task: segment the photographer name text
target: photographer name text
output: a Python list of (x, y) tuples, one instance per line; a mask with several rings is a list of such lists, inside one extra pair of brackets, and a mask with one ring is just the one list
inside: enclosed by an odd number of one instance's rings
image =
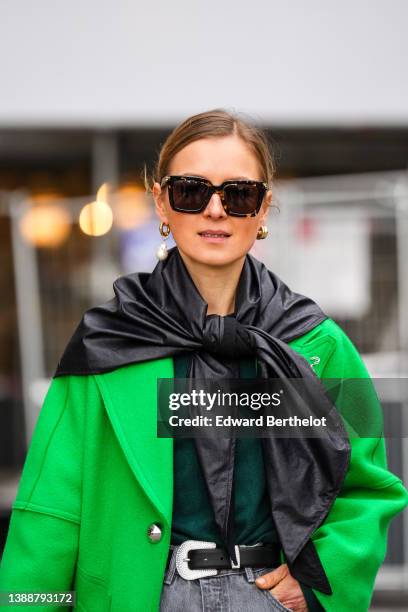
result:
[(228, 415), (219, 415), (212, 417), (202, 415), (198, 415), (192, 418), (184, 417), (180, 417), (177, 415), (172, 415), (169, 419), (169, 425), (173, 427), (251, 427), (255, 426), (258, 427), (326, 427), (326, 417), (317, 418), (311, 415), (305, 418), (301, 418), (296, 416), (292, 416), (285, 418), (277, 418), (273, 415), (260, 415), (257, 417), (241, 418)]

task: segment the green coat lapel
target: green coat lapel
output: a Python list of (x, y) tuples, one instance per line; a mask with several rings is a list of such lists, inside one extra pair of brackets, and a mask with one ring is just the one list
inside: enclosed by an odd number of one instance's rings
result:
[(173, 483), (173, 438), (157, 438), (157, 378), (174, 378), (173, 358), (161, 359), (125, 366), (108, 373), (95, 375), (111, 424), (131, 469), (138, 482), (168, 527), (171, 528)]

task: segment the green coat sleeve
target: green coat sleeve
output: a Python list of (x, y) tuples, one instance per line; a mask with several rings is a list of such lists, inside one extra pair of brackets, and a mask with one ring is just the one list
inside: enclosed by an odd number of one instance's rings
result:
[[(21, 476), (16, 498), (12, 506), (11, 518), (0, 569), (0, 592), (10, 591), (15, 592), (25, 591), (42, 592), (71, 590), (76, 562), (81, 511), (81, 491), (83, 416), (77, 407), (85, 407), (86, 388), (92, 382), (92, 377), (60, 377), (52, 380), (35, 426)], [(33, 610), (61, 610), (60, 606), (29, 606)], [(22, 610), (21, 606), (9, 606), (7, 610)]]
[[(380, 433), (377, 437), (350, 437), (351, 449), (351, 461), (342, 488), (324, 522), (311, 536), (334, 593), (328, 595), (313, 589), (314, 594), (324, 609), (330, 612), (366, 612), (370, 606), (376, 575), (386, 555), (388, 527), (392, 519), (408, 505), (408, 493), (400, 479), (388, 469), (384, 436)], [(315, 368), (317, 375), (324, 379), (352, 379), (365, 378), (364, 385), (365, 392), (361, 393), (361, 385), (351, 385), (347, 393), (339, 396), (336, 405), (340, 412), (350, 414), (350, 410), (359, 411), (355, 414), (373, 415), (375, 422), (382, 410), (365, 366), (356, 348), (344, 332), (330, 319), (320, 326), (320, 333), (308, 334), (310, 345), (298, 343), (293, 348), (314, 357), (316, 364), (319, 359), (319, 350), (329, 350), (330, 356), (322, 365), (322, 369)]]

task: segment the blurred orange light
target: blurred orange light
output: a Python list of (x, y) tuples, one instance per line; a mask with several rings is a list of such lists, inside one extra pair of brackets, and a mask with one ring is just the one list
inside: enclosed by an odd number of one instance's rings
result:
[(32, 192), (30, 196), (30, 201), (36, 204), (46, 204), (60, 200), (64, 198), (64, 194), (55, 190), (49, 189), (45, 191), (36, 192)]
[(21, 219), (19, 224), (21, 233), (25, 240), (36, 247), (48, 247), (53, 248), (57, 247), (63, 243), (69, 234), (71, 225), (71, 220), (69, 212), (60, 204), (50, 203), (38, 204), (34, 206), (25, 213)]
[(111, 229), (113, 221), (113, 215), (111, 207), (107, 202), (108, 196), (108, 186), (105, 182), (99, 189), (97, 193), (96, 201), (89, 203), (82, 208), (79, 218), (79, 224), (82, 231), (86, 234), (92, 236), (100, 236), (106, 234)]
[(151, 209), (144, 189), (140, 187), (137, 183), (128, 182), (123, 184), (118, 190), (115, 198), (114, 217), (114, 222), (120, 229), (128, 229), (139, 226), (148, 221), (151, 215)]

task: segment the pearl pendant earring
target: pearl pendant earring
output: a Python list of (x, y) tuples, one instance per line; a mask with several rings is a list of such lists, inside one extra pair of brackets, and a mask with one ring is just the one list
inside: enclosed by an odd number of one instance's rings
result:
[[(157, 255), (158, 260), (163, 261), (168, 257), (168, 253), (167, 246), (165, 242), (170, 233), (170, 227), (168, 224), (161, 222), (159, 227), (159, 231), (163, 239), (156, 252), (156, 257)], [(163, 227), (166, 226), (165, 228)]]

